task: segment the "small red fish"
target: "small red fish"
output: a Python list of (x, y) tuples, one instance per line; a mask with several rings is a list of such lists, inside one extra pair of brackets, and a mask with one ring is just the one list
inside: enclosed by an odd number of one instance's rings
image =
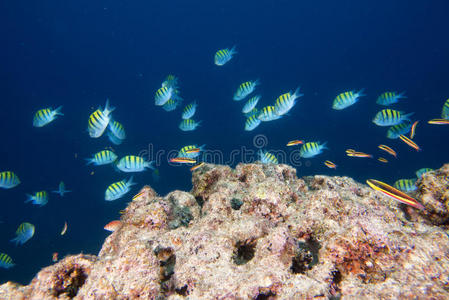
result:
[(194, 159), (189, 158), (185, 157), (175, 157), (177, 158), (172, 158), (171, 157), (170, 162), (183, 163), (187, 163), (192, 164), (196, 163), (196, 160)]
[(287, 146), (292, 146), (297, 145), (304, 144), (304, 141), (302, 140), (293, 140), (289, 142), (288, 141)]
[(407, 137), (403, 135), (400, 135), (399, 138), (408, 145), (413, 148), (417, 151), (421, 151), (421, 149), (417, 144)]
[(122, 224), (120, 220), (115, 220), (113, 221), (112, 221), (105, 225), (104, 228), (105, 230), (113, 232), (117, 230), (117, 229), (121, 227)]

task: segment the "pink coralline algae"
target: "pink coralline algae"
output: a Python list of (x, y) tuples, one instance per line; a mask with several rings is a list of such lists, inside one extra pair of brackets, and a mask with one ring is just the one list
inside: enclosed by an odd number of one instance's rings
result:
[(80, 255), (67, 257), (59, 262), (40, 271), (29, 285), (22, 286), (9, 282), (0, 286), (0, 299), (261, 299), (449, 299), (449, 293), (448, 177), (449, 165), (425, 174), (418, 182), (418, 191), (414, 195), (426, 208), (421, 211), (401, 204), (347, 177), (312, 176), (298, 179), (294, 168), (284, 165), (240, 164), (234, 170), (226, 166), (206, 165), (192, 173), (193, 188), (191, 192), (174, 191), (163, 197), (158, 196), (149, 186), (144, 187), (142, 195), (131, 201), (121, 217), (121, 225), (106, 239), (98, 256)]

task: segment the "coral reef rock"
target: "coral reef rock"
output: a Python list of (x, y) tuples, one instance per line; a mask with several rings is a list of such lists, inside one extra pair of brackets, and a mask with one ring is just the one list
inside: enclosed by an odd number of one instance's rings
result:
[(449, 165), (425, 175), (419, 183), (418, 194), (426, 210), (420, 211), (401, 204), (347, 177), (310, 176), (298, 180), (295, 168), (285, 165), (240, 164), (234, 170), (226, 166), (206, 165), (193, 172), (193, 188), (191, 192), (174, 191), (161, 198), (148, 186), (144, 187), (141, 195), (129, 203), (121, 218), (121, 226), (106, 239), (98, 257), (85, 255), (70, 256), (57, 263), (42, 270), (27, 287), (8, 282), (0, 287), (0, 299), (263, 299), (449, 299), (449, 289), (448, 180)]

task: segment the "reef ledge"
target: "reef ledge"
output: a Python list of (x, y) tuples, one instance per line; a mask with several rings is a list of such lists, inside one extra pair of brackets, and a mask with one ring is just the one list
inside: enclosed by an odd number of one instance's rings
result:
[(427, 209), (421, 211), (401, 204), (347, 177), (310, 176), (299, 179), (294, 168), (284, 165), (240, 164), (234, 169), (224, 166), (208, 164), (192, 173), (193, 188), (191, 192), (174, 191), (161, 198), (147, 185), (142, 190), (142, 195), (129, 203), (121, 218), (121, 226), (107, 237), (98, 256), (80, 254), (67, 257), (39, 272), (29, 285), (23, 286), (10, 282), (0, 285), (0, 299), (260, 299), (425, 299), (449, 299), (449, 164), (444, 165), (441, 169), (427, 173), (417, 182), (418, 190), (415, 195)]

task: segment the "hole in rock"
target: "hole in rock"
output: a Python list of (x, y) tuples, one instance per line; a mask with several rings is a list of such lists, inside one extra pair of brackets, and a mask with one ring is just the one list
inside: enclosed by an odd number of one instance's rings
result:
[(329, 288), (329, 292), (331, 296), (328, 298), (331, 299), (336, 300), (341, 298), (339, 284), (340, 284), (342, 280), (342, 276), (339, 270), (336, 270), (331, 272), (332, 276), (332, 279)]
[(260, 293), (253, 299), (258, 300), (273, 300), (277, 298), (275, 298), (276, 294), (271, 291), (268, 291), (264, 293)]
[(70, 298), (74, 298), (75, 297), (87, 278), (87, 275), (81, 267), (77, 266), (74, 266), (69, 269), (62, 270), (56, 274), (57, 278), (55, 281), (55, 285), (54, 296), (58, 297), (63, 294)]
[(299, 242), (297, 247), (295, 256), (292, 258), (292, 262), (290, 270), (293, 274), (304, 274), (308, 270), (312, 269), (312, 267), (318, 263), (318, 252), (320, 248), (320, 244), (315, 239), (311, 238), (304, 242)]
[(249, 261), (254, 257), (255, 253), (255, 248), (256, 244), (255, 240), (250, 239), (248, 240), (242, 241), (238, 241), (236, 245), (236, 249), (233, 254), (232, 258), (235, 264), (240, 265), (246, 264)]
[(231, 207), (235, 210), (239, 210), (243, 204), (243, 201), (239, 200), (241, 199), (236, 198), (232, 198), (231, 201)]
[(175, 292), (179, 295), (183, 296), (187, 296), (188, 294), (188, 290), (187, 292), (188, 287), (189, 286), (185, 285), (183, 287), (175, 289)]
[(204, 203), (204, 200), (202, 196), (199, 195), (195, 197), (195, 199), (198, 205), (202, 208)]

